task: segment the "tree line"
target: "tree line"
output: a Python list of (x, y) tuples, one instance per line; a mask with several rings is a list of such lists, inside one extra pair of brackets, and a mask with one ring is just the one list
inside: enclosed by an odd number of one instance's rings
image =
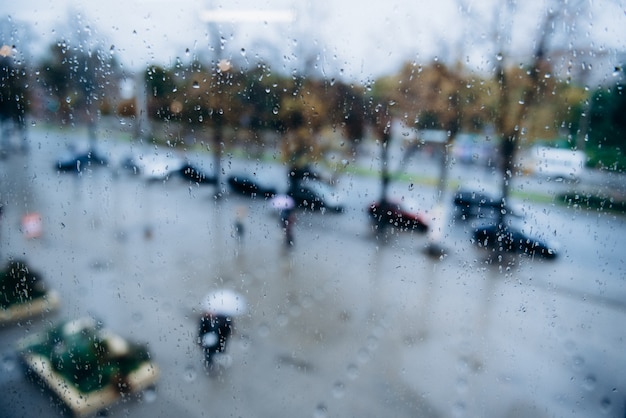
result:
[[(452, 138), (459, 132), (477, 133), (501, 142), (507, 131), (520, 130), (515, 146), (540, 140), (554, 142), (573, 148), (582, 145), (578, 138), (583, 134), (585, 149), (593, 166), (624, 169), (623, 155), (626, 125), (623, 115), (626, 108), (622, 77), (617, 77), (615, 84), (599, 87), (592, 91), (570, 79), (560, 77), (543, 56), (533, 64), (501, 68), (496, 76), (471, 71), (459, 63), (451, 65), (435, 60), (425, 63), (407, 62), (394, 74), (358, 83), (275, 71), (270, 64), (261, 61), (238, 69), (234, 64), (221, 62), (177, 61), (169, 67), (149, 65), (140, 79), (124, 72), (112, 53), (101, 45), (91, 45), (86, 42), (59, 41), (51, 45), (45, 57), (31, 65), (17, 58), (18, 52), (4, 47), (0, 59), (0, 117), (3, 123), (22, 126), (28, 112), (56, 123), (94, 125), (103, 114), (137, 119), (141, 101), (145, 102), (145, 112), (151, 122), (177, 128), (169, 142), (175, 144), (186, 137), (226, 147), (237, 145), (263, 148), (267, 132), (276, 134), (285, 159), (291, 164), (298, 165), (319, 157), (330, 151), (342, 150), (348, 155), (357, 152), (359, 142), (370, 135), (383, 142), (390, 139), (391, 120), (401, 120), (408, 128), (444, 130)], [(145, 97), (120, 98), (120, 85), (126, 77), (143, 83)], [(531, 105), (524, 104), (530, 93), (533, 97)]]

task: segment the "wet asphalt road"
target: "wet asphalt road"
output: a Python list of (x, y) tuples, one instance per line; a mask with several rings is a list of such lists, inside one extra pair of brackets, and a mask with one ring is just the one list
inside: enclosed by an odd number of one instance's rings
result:
[[(369, 227), (364, 208), (379, 195), (376, 179), (344, 175), (337, 184), (349, 198), (345, 214), (298, 213), (294, 248), (286, 251), (278, 221), (268, 202), (225, 193), (215, 200), (215, 187), (194, 185), (177, 178), (155, 183), (105, 167), (93, 167), (80, 176), (54, 173), (52, 161), (74, 134), (34, 130), (29, 155), (15, 155), (2, 161), (2, 199), (6, 204), (0, 235), (0, 256), (24, 256), (62, 296), (60, 311), (45, 318), (0, 328), (0, 412), (7, 417), (55, 416), (64, 413), (48, 395), (24, 376), (13, 349), (14, 341), (59, 319), (93, 315), (124, 337), (148, 343), (162, 374), (156, 388), (111, 407), (104, 415), (137, 417), (286, 416), (336, 417), (423, 416), (461, 417), (624, 416), (626, 380), (618, 371), (625, 370), (623, 322), (626, 318), (625, 217), (520, 201), (526, 210), (525, 226), (561, 243), (561, 257), (552, 263), (523, 256), (491, 264), (469, 242), (471, 226), (449, 214), (441, 239), (449, 254), (441, 260), (432, 260), (421, 253), (428, 240), (424, 235), (396, 234), (376, 238)], [(209, 375), (202, 366), (202, 355), (195, 342), (199, 300), (206, 292), (219, 287), (234, 288), (248, 297), (249, 314), (237, 319), (236, 333), (222, 366)], [(225, 158), (224, 172), (262, 172), (267, 180), (285, 178), (283, 165)], [(433, 206), (436, 192), (429, 187), (395, 183), (393, 193), (411, 196), (427, 209)], [(21, 235), (19, 219), (27, 210), (43, 215), (44, 235), (29, 241)], [(245, 209), (243, 238), (239, 240), (233, 228), (237, 210)]]

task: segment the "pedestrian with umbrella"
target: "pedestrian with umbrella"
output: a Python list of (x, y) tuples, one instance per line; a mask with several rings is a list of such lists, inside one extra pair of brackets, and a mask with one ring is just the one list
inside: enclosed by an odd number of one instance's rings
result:
[(227, 343), (233, 332), (234, 318), (246, 312), (246, 302), (243, 296), (229, 289), (223, 289), (208, 293), (202, 301), (202, 308), (203, 312), (199, 322), (199, 331), (198, 340), (204, 351), (206, 364), (209, 368), (213, 363), (215, 354), (224, 352), (227, 346)]
[(277, 195), (271, 200), (272, 208), (279, 210), (281, 225), (283, 229), (285, 237), (285, 243), (286, 247), (290, 247), (294, 245), (293, 226), (295, 222), (295, 216), (293, 212), (294, 206), (295, 206), (293, 198), (287, 195)]

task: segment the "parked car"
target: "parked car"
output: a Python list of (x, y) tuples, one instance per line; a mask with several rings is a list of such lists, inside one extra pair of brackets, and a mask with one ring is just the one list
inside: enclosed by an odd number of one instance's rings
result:
[(495, 252), (524, 253), (533, 256), (537, 256), (549, 259), (557, 258), (558, 252), (554, 244), (549, 243), (536, 237), (531, 236), (520, 229), (512, 226), (487, 225), (476, 228), (473, 235), (473, 242), (479, 247)]
[(121, 164), (123, 168), (129, 170), (134, 174), (136, 174), (148, 180), (165, 180), (170, 178), (172, 174), (178, 173), (185, 165), (184, 160), (176, 155), (168, 152), (157, 152), (147, 149), (145, 153), (136, 152), (123, 159)]
[(344, 208), (343, 196), (333, 187), (327, 184), (317, 180), (303, 179), (291, 188), (288, 194), (292, 197), (296, 206), (302, 208), (313, 210), (329, 210), (337, 212), (343, 212)]
[(275, 187), (264, 184), (257, 179), (245, 174), (238, 174), (234, 175), (230, 175), (227, 179), (227, 182), (231, 190), (236, 193), (253, 197), (262, 196), (266, 198), (270, 198), (276, 195), (277, 191)]
[(217, 181), (215, 177), (206, 173), (195, 164), (189, 161), (186, 161), (179, 170), (181, 177), (192, 182), (203, 185), (215, 185)]
[[(460, 218), (464, 220), (475, 218), (482, 218), (493, 219), (497, 217), (502, 210), (501, 203), (501, 199), (494, 196), (488, 193), (467, 189), (461, 189), (454, 195), (453, 202), (457, 213)], [(523, 211), (513, 205), (509, 204), (505, 206), (506, 215), (511, 215), (520, 218)]]
[(58, 171), (65, 172), (82, 172), (86, 167), (98, 164), (99, 165), (108, 165), (108, 160), (104, 155), (93, 149), (79, 149), (69, 148), (67, 152), (58, 158), (55, 163), (55, 167)]
[(368, 208), (368, 212), (372, 220), (374, 226), (378, 227), (379, 229), (387, 226), (391, 226), (406, 231), (414, 231), (424, 233), (428, 231), (429, 227), (425, 216), (410, 209), (402, 202), (398, 200), (389, 200), (381, 202), (380, 201), (372, 203)]

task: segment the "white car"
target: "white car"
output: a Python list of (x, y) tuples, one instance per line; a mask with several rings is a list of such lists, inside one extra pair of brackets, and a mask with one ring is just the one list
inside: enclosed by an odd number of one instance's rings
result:
[(162, 180), (167, 179), (173, 174), (180, 172), (185, 163), (184, 159), (169, 150), (152, 150), (154, 149), (143, 152), (136, 152), (131, 156), (124, 159), (122, 163), (123, 167), (148, 180)]

